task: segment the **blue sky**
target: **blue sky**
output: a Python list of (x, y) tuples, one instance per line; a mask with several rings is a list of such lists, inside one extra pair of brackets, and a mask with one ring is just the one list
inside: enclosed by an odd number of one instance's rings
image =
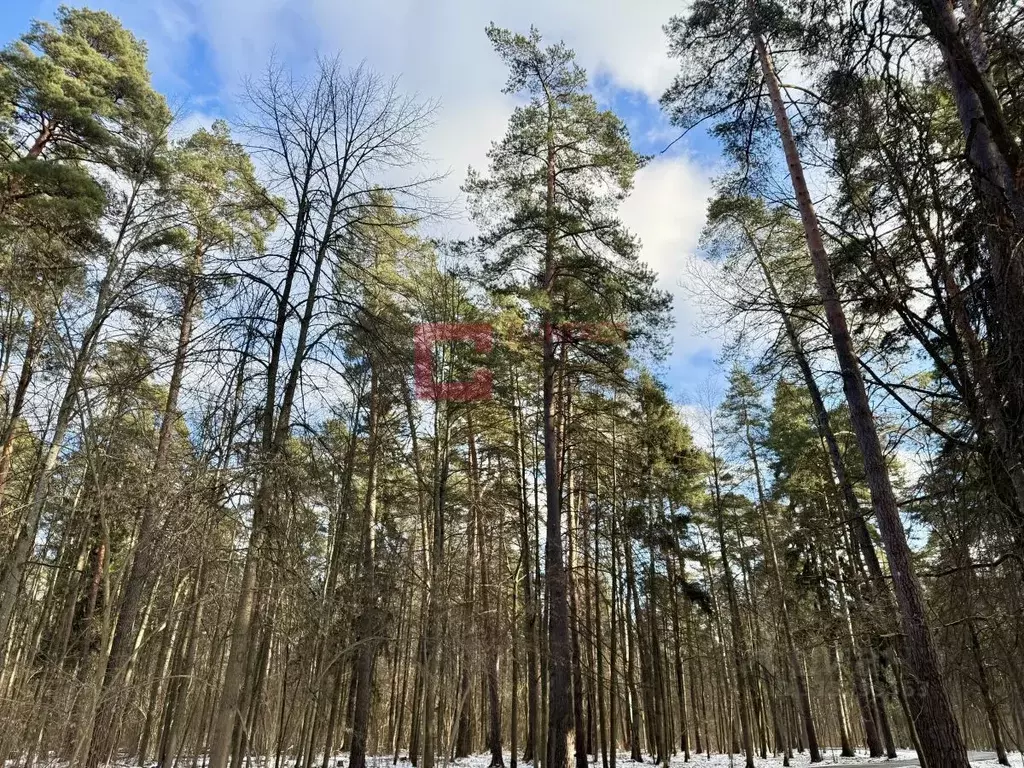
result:
[[(691, 401), (710, 376), (718, 378), (715, 365), (719, 344), (713, 333), (705, 335), (699, 303), (688, 290), (711, 180), (722, 162), (716, 144), (705, 133), (693, 133), (664, 154), (660, 153), (678, 134), (661, 112), (656, 101), (673, 76), (661, 25), (682, 7), (680, 0), (506, 0), (397, 0), (360, 4), (335, 0), (92, 0), (89, 7), (109, 9), (148, 44), (154, 84), (182, 116), (184, 131), (220, 117), (232, 118), (241, 79), (259, 73), (272, 54), (299, 71), (311, 64), (316, 53), (339, 54), (353, 64), (363, 61), (382, 74), (401, 77), (402, 86), (440, 104), (425, 145), (438, 170), (449, 172), (438, 193), (456, 199), (467, 165), (482, 167), (488, 143), (502, 134), (513, 102), (500, 92), (506, 75), (482, 32), (489, 21), (521, 31), (534, 24), (547, 39), (561, 38), (574, 49), (591, 76), (592, 88), (602, 105), (612, 108), (627, 122), (637, 151), (656, 157), (638, 176), (634, 194), (622, 209), (623, 220), (642, 238), (645, 258), (675, 298), (674, 350), (662, 373), (675, 398)], [(32, 18), (52, 19), (57, 2), (21, 2), (0, 6), (0, 38), (7, 42), (26, 31)]]

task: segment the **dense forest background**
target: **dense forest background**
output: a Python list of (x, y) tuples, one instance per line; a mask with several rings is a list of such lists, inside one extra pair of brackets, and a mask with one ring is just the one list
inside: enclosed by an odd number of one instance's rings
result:
[(529, 762), (546, 768), (694, 758), (715, 753), (812, 761), (913, 749), (929, 768), (967, 768), (967, 749), (992, 749), (1001, 763), (1024, 744), (1024, 169), (1021, 150), (1024, 13), (1003, 0), (863, 0), (843, 8), (784, 0), (694, 0), (664, 27), (679, 72), (661, 102), (680, 134), (707, 128), (726, 153), (699, 250), (706, 266), (687, 281), (695, 302), (725, 337), (725, 385), (680, 408), (662, 381), (671, 303), (618, 212), (646, 158), (635, 152), (623, 120), (600, 106), (572, 50), (533, 31), (485, 30), (517, 106), (487, 156), (463, 181), (475, 235), (456, 240), (435, 234), (450, 211), (422, 145), (437, 106), (359, 63), (324, 56), (302, 77), (275, 61), (242, 88), (235, 117), (186, 134), (148, 75), (146, 45), (109, 13), (65, 6), (0, 51), (0, 757), (21, 768), (41, 763), (326, 767), (406, 760), (425, 768), (485, 750), (493, 767)]

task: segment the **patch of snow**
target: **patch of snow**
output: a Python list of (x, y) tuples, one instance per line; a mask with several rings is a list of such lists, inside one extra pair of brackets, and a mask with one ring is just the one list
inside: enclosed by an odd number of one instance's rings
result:
[[(856, 757), (840, 758), (838, 749), (823, 748), (823, 762), (816, 764), (815, 768), (840, 765), (856, 768), (860, 766), (890, 765), (894, 768), (901, 768), (916, 765), (916, 753), (912, 750), (898, 750), (898, 756), (891, 761), (886, 758), (869, 758), (866, 751), (858, 750)], [(687, 763), (681, 754), (672, 756), (668, 768), (743, 768), (745, 761), (741, 754), (730, 755), (701, 753), (692, 755)], [(434, 768), (490, 768), (490, 753), (482, 753), (454, 760), (436, 759)], [(397, 764), (392, 756), (378, 755), (366, 757), (367, 768), (413, 768), (406, 755), (400, 755)], [(660, 768), (650, 759), (640, 762), (631, 760), (628, 752), (619, 752), (616, 761), (616, 768)], [(972, 768), (1002, 768), (991, 753), (970, 753)], [(38, 757), (34, 764), (36, 768), (68, 768), (68, 763), (49, 755)], [(763, 759), (755, 757), (755, 768), (783, 768), (782, 754)], [(252, 755), (248, 764), (254, 768), (274, 768), (275, 758)], [(107, 768), (156, 768), (155, 762), (142, 766), (132, 760), (114, 760)], [(791, 768), (809, 768), (811, 764), (807, 753), (795, 753), (790, 762)], [(329, 768), (348, 768), (349, 757), (348, 753), (339, 753), (328, 762)], [(1010, 768), (1024, 768), (1024, 756), (1016, 752), (1009, 755)], [(24, 764), (24, 757), (3, 761), (2, 768), (17, 768)], [(299, 761), (292, 757), (281, 759), (280, 768), (298, 768)], [(192, 756), (183, 756), (178, 762), (178, 768), (191, 768), (193, 760)], [(195, 758), (195, 768), (206, 768), (207, 756)], [(313, 763), (314, 768), (322, 768), (323, 757), (315, 757)], [(516, 768), (533, 768), (533, 764), (519, 760)], [(588, 763), (592, 768), (603, 768), (599, 758)], [(507, 751), (503, 756), (506, 768), (510, 768), (510, 755)], [(573, 766), (573, 755), (569, 754), (569, 765)]]

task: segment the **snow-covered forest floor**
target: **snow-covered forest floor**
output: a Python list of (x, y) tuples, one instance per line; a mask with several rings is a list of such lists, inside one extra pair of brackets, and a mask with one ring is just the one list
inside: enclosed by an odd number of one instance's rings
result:
[[(1008, 757), (1011, 768), (1021, 768), (1024, 764), (1024, 757), (1019, 752), (1009, 754)], [(972, 759), (972, 765), (976, 768), (999, 768), (999, 763), (994, 759), (978, 761)]]
[[(891, 762), (884, 758), (870, 759), (865, 751), (859, 751), (857, 757), (845, 758), (839, 756), (839, 750), (826, 749), (822, 766), (835, 765), (853, 766), (875, 764), (897, 766), (917, 758), (914, 750), (899, 750), (899, 757)], [(690, 762), (686, 764), (681, 754), (673, 757), (670, 762), (671, 768), (742, 768), (744, 762), (741, 755), (713, 754), (709, 757), (704, 754), (691, 756)], [(449, 762), (447, 768), (488, 768), (491, 756), (484, 754)], [(620, 753), (616, 768), (653, 768), (651, 761), (638, 763), (629, 759), (628, 753)], [(995, 759), (978, 759), (990, 753), (972, 753), (972, 767), (977, 768), (995, 768), (999, 765)], [(782, 768), (783, 761), (780, 755), (763, 760), (755, 758), (756, 768)], [(791, 761), (792, 768), (802, 768), (810, 765), (808, 755), (796, 753)], [(1009, 756), (1011, 768), (1024, 768), (1024, 760), (1019, 752)], [(373, 768), (385, 768), (391, 764), (391, 758), (381, 758), (379, 763), (373, 762)], [(409, 762), (400, 759), (399, 768), (409, 768)], [(509, 755), (505, 755), (506, 767)], [(591, 765), (601, 766), (600, 762)]]
[[(840, 757), (837, 750), (825, 749), (825, 760), (819, 766), (840, 765), (851, 767), (865, 765), (912, 766), (917, 754), (912, 750), (899, 750), (897, 759), (890, 761), (885, 758), (869, 758), (866, 752), (860, 750), (857, 756), (848, 758)], [(744, 762), (741, 755), (707, 754), (693, 755), (687, 764), (681, 754), (672, 757), (669, 768), (742, 768)], [(436, 763), (436, 768), (490, 768), (490, 754), (478, 754), (466, 758)], [(395, 763), (392, 756), (368, 756), (367, 761), (368, 768), (411, 768), (411, 764), (404, 756)], [(972, 768), (1000, 768), (992, 752), (971, 752)], [(630, 759), (628, 753), (620, 753), (616, 768), (656, 768), (651, 761), (637, 762)], [(783, 768), (782, 756), (755, 759), (756, 768)], [(189, 756), (179, 760), (179, 768), (205, 768), (206, 758), (202, 757), (194, 762)], [(792, 768), (804, 768), (810, 765), (808, 754), (795, 753), (791, 761)], [(39, 768), (66, 768), (67, 762), (39, 760), (34, 764)], [(330, 768), (348, 768), (348, 754), (342, 753), (331, 761)], [(253, 768), (273, 768), (274, 759), (253, 758), (250, 764)], [(1010, 753), (1009, 758), (1011, 768), (1024, 768), (1024, 757), (1019, 753)], [(110, 768), (155, 768), (155, 763), (144, 766), (128, 762), (114, 762)], [(20, 760), (6, 760), (3, 768), (17, 768), (25, 763)], [(284, 759), (281, 768), (296, 768), (294, 759)], [(505, 753), (505, 766), (509, 766), (509, 755)], [(597, 768), (602, 764), (597, 762), (590, 764)], [(529, 765), (519, 762), (519, 768)]]
[[(857, 756), (850, 758), (839, 757), (839, 750), (826, 749), (822, 766), (835, 765), (853, 766), (877, 764), (895, 766), (906, 765), (917, 757), (913, 750), (899, 750), (897, 758), (891, 761), (884, 758), (870, 759), (865, 751), (859, 751)], [(689, 763), (685, 762), (681, 754), (672, 757), (669, 768), (742, 768), (744, 762), (741, 755), (713, 754), (709, 757), (704, 754), (691, 756)], [(490, 768), (490, 754), (481, 754), (443, 763), (437, 763), (437, 768)], [(996, 759), (985, 759), (991, 752), (971, 752), (973, 768), (998, 768)], [(619, 753), (617, 768), (656, 768), (649, 760), (641, 763), (630, 760), (628, 753)], [(783, 768), (783, 759), (781, 755), (762, 760), (759, 756), (755, 761), (756, 768)], [(393, 765), (393, 757), (368, 757), (368, 768), (388, 768)], [(808, 754), (795, 753), (791, 761), (792, 768), (803, 768), (810, 765)], [(1011, 768), (1024, 768), (1024, 760), (1019, 752), (1009, 756)], [(347, 768), (347, 755), (341, 755), (333, 768)], [(411, 768), (411, 764), (404, 758), (398, 761), (397, 768)], [(505, 754), (505, 765), (509, 766), (509, 755)], [(590, 764), (598, 768), (601, 762)], [(519, 762), (518, 767), (522, 768), (526, 764)]]
[[(855, 766), (862, 765), (883, 765), (897, 766), (916, 759), (916, 753), (912, 750), (899, 750), (899, 757), (891, 761), (884, 758), (870, 759), (865, 751), (859, 751), (857, 757), (845, 758), (839, 756), (839, 750), (826, 749), (822, 766), (835, 765)], [(742, 768), (744, 761), (741, 755), (713, 754), (709, 757), (704, 754), (691, 756), (689, 763), (685, 762), (681, 754), (671, 757), (670, 768)], [(449, 768), (489, 768), (490, 756), (485, 754), (473, 756), (448, 763)], [(628, 753), (620, 753), (617, 762), (617, 768), (654, 768), (650, 761), (638, 763), (629, 759)], [(996, 768), (1000, 766), (995, 759), (975, 759), (986, 757), (991, 753), (971, 753), (973, 767), (978, 768)], [(763, 760), (758, 757), (755, 761), (756, 768), (782, 768), (783, 760), (781, 755)], [(802, 768), (810, 765), (808, 754), (795, 753), (791, 761), (792, 768)], [(1019, 752), (1009, 756), (1011, 768), (1024, 768), (1024, 760)], [(391, 763), (391, 759), (385, 759), (373, 768), (384, 768)], [(399, 760), (400, 768), (409, 768), (407, 761)], [(506, 767), (509, 755), (505, 755)], [(600, 762), (591, 765), (601, 766)]]

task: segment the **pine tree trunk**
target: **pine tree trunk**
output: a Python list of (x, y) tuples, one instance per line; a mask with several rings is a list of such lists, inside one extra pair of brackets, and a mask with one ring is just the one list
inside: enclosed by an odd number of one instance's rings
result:
[[(574, 751), (576, 768), (586, 768), (587, 762), (584, 709), (583, 681), (578, 607), (577, 600), (577, 586), (574, 575), (576, 568), (575, 544), (577, 523), (576, 514), (575, 472), (569, 471), (566, 478), (567, 518), (567, 535), (566, 568), (570, 625)], [(564, 461), (564, 466), (572, 466), (571, 460), (567, 454)], [(567, 406), (565, 423), (568, 423), (569, 408)], [(567, 436), (563, 444), (569, 443)]]
[[(701, 725), (704, 724), (705, 734), (710, 733), (707, 729), (707, 715), (703, 697), (702, 678), (700, 671), (700, 659), (694, 646), (693, 637), (691, 611), (687, 606), (686, 615), (686, 644), (688, 655), (688, 671), (691, 682), (689, 689), (694, 731), (694, 753), (698, 755), (702, 753)], [(706, 734), (707, 747), (710, 754), (710, 740)], [(698, 703), (698, 687), (701, 687), (701, 699)]]
[(921, 590), (914, 572), (911, 556), (860, 369), (805, 179), (796, 144), (791, 131), (780, 89), (765, 43), (758, 34), (756, 38), (757, 53), (771, 99), (777, 129), (781, 138), (803, 225), (821, 299), (839, 363), (852, 423), (865, 464), (865, 473), (889, 562), (906, 638), (904, 648), (909, 670), (914, 677), (913, 696), (920, 715), (921, 738), (926, 760), (935, 766), (942, 765), (952, 768), (969, 768), (965, 745), (942, 680), (939, 664), (927, 623)]
[(350, 768), (366, 768), (366, 753), (373, 694), (373, 672), (379, 632), (376, 603), (375, 564), (375, 529), (377, 521), (377, 472), (380, 414), (379, 377), (376, 366), (371, 358), (368, 429), (368, 462), (365, 503), (361, 525), (360, 555), (362, 608), (357, 623), (356, 639), (358, 647), (354, 669), (355, 689), (352, 716), (350, 755)]
[(745, 756), (745, 764), (747, 768), (754, 768), (754, 748), (749, 718), (747, 684), (745, 671), (744, 646), (744, 635), (730, 566), (728, 560), (728, 550), (726, 546), (721, 511), (718, 516), (720, 550), (722, 559), (733, 641), (733, 659), (738, 697), (738, 705), (741, 731), (742, 745)]
[(582, 581), (579, 599), (583, 604), (583, 613), (580, 633), (585, 651), (583, 663), (586, 674), (586, 742), (584, 746), (585, 754), (594, 756), (595, 763), (599, 751), (597, 729), (598, 725), (597, 698), (597, 689), (600, 684), (597, 673), (595, 654), (595, 632), (593, 606), (590, 596), (598, 591), (597, 586), (592, 580), (591, 555), (592, 551), (589, 545), (589, 536), (592, 531), (589, 518), (596, 513), (585, 490), (581, 489), (578, 506), (582, 510), (579, 526), (579, 544), (583, 557), (581, 573)]
[(451, 423), (448, 410), (439, 403), (435, 411), (434, 426), (435, 431), (431, 504), (432, 515), (429, 575), (425, 608), (423, 638), (421, 642), (422, 655), (419, 676), (421, 683), (423, 706), (420, 718), (415, 718), (414, 723), (421, 723), (417, 732), (418, 738), (410, 749), (410, 760), (419, 752), (419, 740), (422, 740), (422, 768), (433, 768), (436, 751), (435, 736), (432, 726), (436, 696), (437, 677), (439, 673), (439, 653), (441, 622), (441, 596), (439, 592), (445, 556), (447, 494), (449, 471), (449, 442), (451, 434)]
[[(619, 689), (618, 684), (618, 605), (619, 581), (617, 563), (617, 522), (618, 518), (617, 495), (617, 432), (615, 415), (613, 410), (611, 432), (611, 491), (610, 528), (608, 541), (610, 577), (609, 646), (609, 713), (608, 717), (609, 729), (609, 768), (616, 768), (619, 739), (618, 708)], [(613, 398), (613, 409), (616, 404)]]
[(653, 549), (649, 556), (650, 560), (649, 565), (647, 611), (647, 627), (649, 638), (649, 657), (651, 684), (651, 698), (653, 702), (654, 740), (656, 747), (655, 761), (660, 762), (667, 768), (670, 750), (668, 735), (666, 704), (667, 700), (664, 694), (664, 667), (658, 641), (657, 613), (656, 606), (658, 602), (654, 569)]
[[(554, 320), (550, 310), (545, 310), (543, 320), (543, 431), (546, 514), (545, 577), (548, 600), (548, 707), (546, 768), (567, 768), (567, 742), (571, 721), (570, 643), (566, 577), (562, 541), (561, 485), (559, 436), (556, 424), (556, 401), (555, 380), (557, 368)], [(556, 265), (556, 210), (555, 206), (556, 154), (554, 131), (554, 97), (549, 95), (547, 148), (546, 237), (543, 270), (543, 288), (550, 301), (554, 285)]]
[(476, 519), (478, 511), (475, 505), (470, 508), (467, 523), (465, 567), (462, 600), (461, 634), (462, 638), (460, 662), (459, 697), (460, 702), (457, 732), (454, 750), (454, 758), (464, 758), (469, 756), (472, 751), (473, 706), (471, 672), (471, 639), (475, 628), (473, 612), (475, 597), (475, 581), (477, 544), (476, 539), (477, 530)]
[[(624, 644), (627, 654), (627, 684), (630, 700), (630, 737), (631, 759), (639, 763), (642, 759), (641, 734), (642, 712), (649, 715), (649, 707), (647, 712), (643, 712), (641, 700), (636, 687), (636, 667), (640, 665), (641, 679), (641, 687), (646, 673), (646, 667), (643, 655), (639, 648), (639, 631), (636, 625), (640, 619), (639, 601), (636, 585), (636, 578), (632, 551), (633, 543), (628, 531), (622, 542), (623, 556), (623, 569), (625, 577), (625, 598), (623, 606), (623, 618)], [(654, 746), (648, 742), (648, 750)]]
[(602, 625), (600, 563), (601, 565), (599, 532), (600, 486), (600, 472), (596, 476), (596, 495), (593, 516), (593, 573), (592, 577), (593, 593), (594, 641), (596, 652), (596, 667), (594, 673), (594, 685), (596, 689), (596, 698), (598, 721), (598, 744), (601, 754), (602, 768), (609, 768), (609, 749), (606, 713), (604, 673), (604, 642)]
[(819, 747), (809, 694), (805, 670), (793, 637), (789, 607), (773, 534), (767, 514), (767, 505), (756, 447), (750, 430), (748, 414), (744, 414), (745, 430), (744, 438), (754, 472), (760, 517), (769, 561), (776, 588), (780, 611), (780, 618), (790, 663), (796, 683), (805, 733), (807, 737), (811, 763), (821, 762), (823, 758)]
[[(138, 614), (155, 577), (160, 570), (162, 527), (167, 506), (158, 486), (162, 481), (167, 466), (172, 438), (178, 417), (177, 407), (198, 298), (198, 277), (194, 272), (190, 277), (182, 302), (182, 312), (168, 392), (161, 418), (156, 454), (151, 473), (152, 480), (139, 528), (138, 538), (117, 617), (112, 644), (104, 674), (100, 707), (94, 724), (88, 765), (97, 766), (109, 751), (109, 745), (116, 742), (122, 696), (109, 694), (122, 684), (138, 631), (136, 625)], [(196, 253), (196, 271), (201, 263), (202, 254)]]
[(760, 251), (751, 240), (757, 260), (765, 278), (773, 304), (782, 321), (790, 347), (813, 404), (815, 427), (826, 446), (833, 472), (833, 477), (844, 502), (850, 527), (873, 580), (872, 590), (887, 600), (889, 595), (874, 545), (852, 483), (849, 478), (840, 448), (831, 424), (831, 419), (792, 318), (784, 306), (771, 272)]
[(992, 697), (991, 688), (988, 672), (983, 655), (976, 625), (974, 619), (968, 619), (967, 624), (972, 653), (978, 670), (978, 685), (993, 741), (993, 746), (996, 752), (998, 763), (1009, 767), (1009, 763), (1002, 737), (1002, 731), (998, 711)]
[[(520, 669), (519, 644), (513, 635), (511, 650), (511, 684), (510, 739), (510, 755), (509, 768), (518, 768), (518, 741), (520, 689), (519, 681)], [(518, 627), (518, 590), (513, 589), (511, 605), (510, 627), (514, 633)], [(520, 558), (519, 569), (523, 566)]]
[(690, 745), (688, 733), (687, 703), (686, 699), (687, 693), (684, 683), (684, 676), (682, 654), (683, 638), (680, 632), (679, 619), (679, 600), (676, 570), (669, 559), (669, 577), (672, 600), (672, 635), (674, 651), (673, 657), (676, 682), (676, 692), (678, 701), (680, 736), (680, 749), (683, 753), (685, 763), (690, 761)]
[(19, 421), (24, 405), (26, 394), (34, 373), (35, 363), (42, 344), (43, 324), (39, 316), (35, 313), (28, 333), (26, 347), (15, 391), (8, 410), (8, 420), (0, 441), (0, 512), (4, 507), (5, 491), (12, 464), (14, 445)]
[(489, 768), (504, 768), (501, 734), (501, 707), (499, 685), (499, 657), (500, 649), (497, 623), (499, 611), (497, 606), (491, 603), (497, 597), (491, 593), (489, 556), (485, 548), (484, 521), (479, 464), (472, 415), (470, 411), (467, 416), (467, 422), (471, 496), (475, 512), (476, 537), (479, 549), (480, 585), (485, 663), (485, 679), (488, 716), (487, 729), (487, 745), (491, 754)]
[(848, 668), (851, 676), (855, 696), (861, 716), (870, 757), (877, 758), (883, 756), (883, 748), (867, 685), (864, 667), (852, 623), (843, 574), (839, 571), (836, 576), (839, 592), (839, 602), (844, 633), (844, 642)]
[(164, 706), (164, 715), (157, 764), (159, 768), (171, 768), (177, 759), (182, 742), (182, 735), (186, 719), (185, 707), (195, 674), (195, 667), (200, 640), (207, 573), (205, 561), (201, 558), (193, 584), (192, 597), (193, 605), (187, 626), (183, 626), (181, 631), (182, 643), (184, 650), (178, 657), (175, 670), (170, 683)]
[(526, 472), (526, 452), (524, 434), (525, 430), (519, 398), (519, 386), (516, 378), (513, 395), (515, 399), (512, 416), (517, 467), (520, 546), (523, 575), (523, 630), (526, 648), (527, 709), (525, 745), (522, 760), (526, 762), (533, 762), (538, 754), (537, 743), (538, 702), (539, 688), (538, 654), (539, 632), (537, 625), (537, 610), (534, 592), (533, 549), (530, 539), (529, 507)]

